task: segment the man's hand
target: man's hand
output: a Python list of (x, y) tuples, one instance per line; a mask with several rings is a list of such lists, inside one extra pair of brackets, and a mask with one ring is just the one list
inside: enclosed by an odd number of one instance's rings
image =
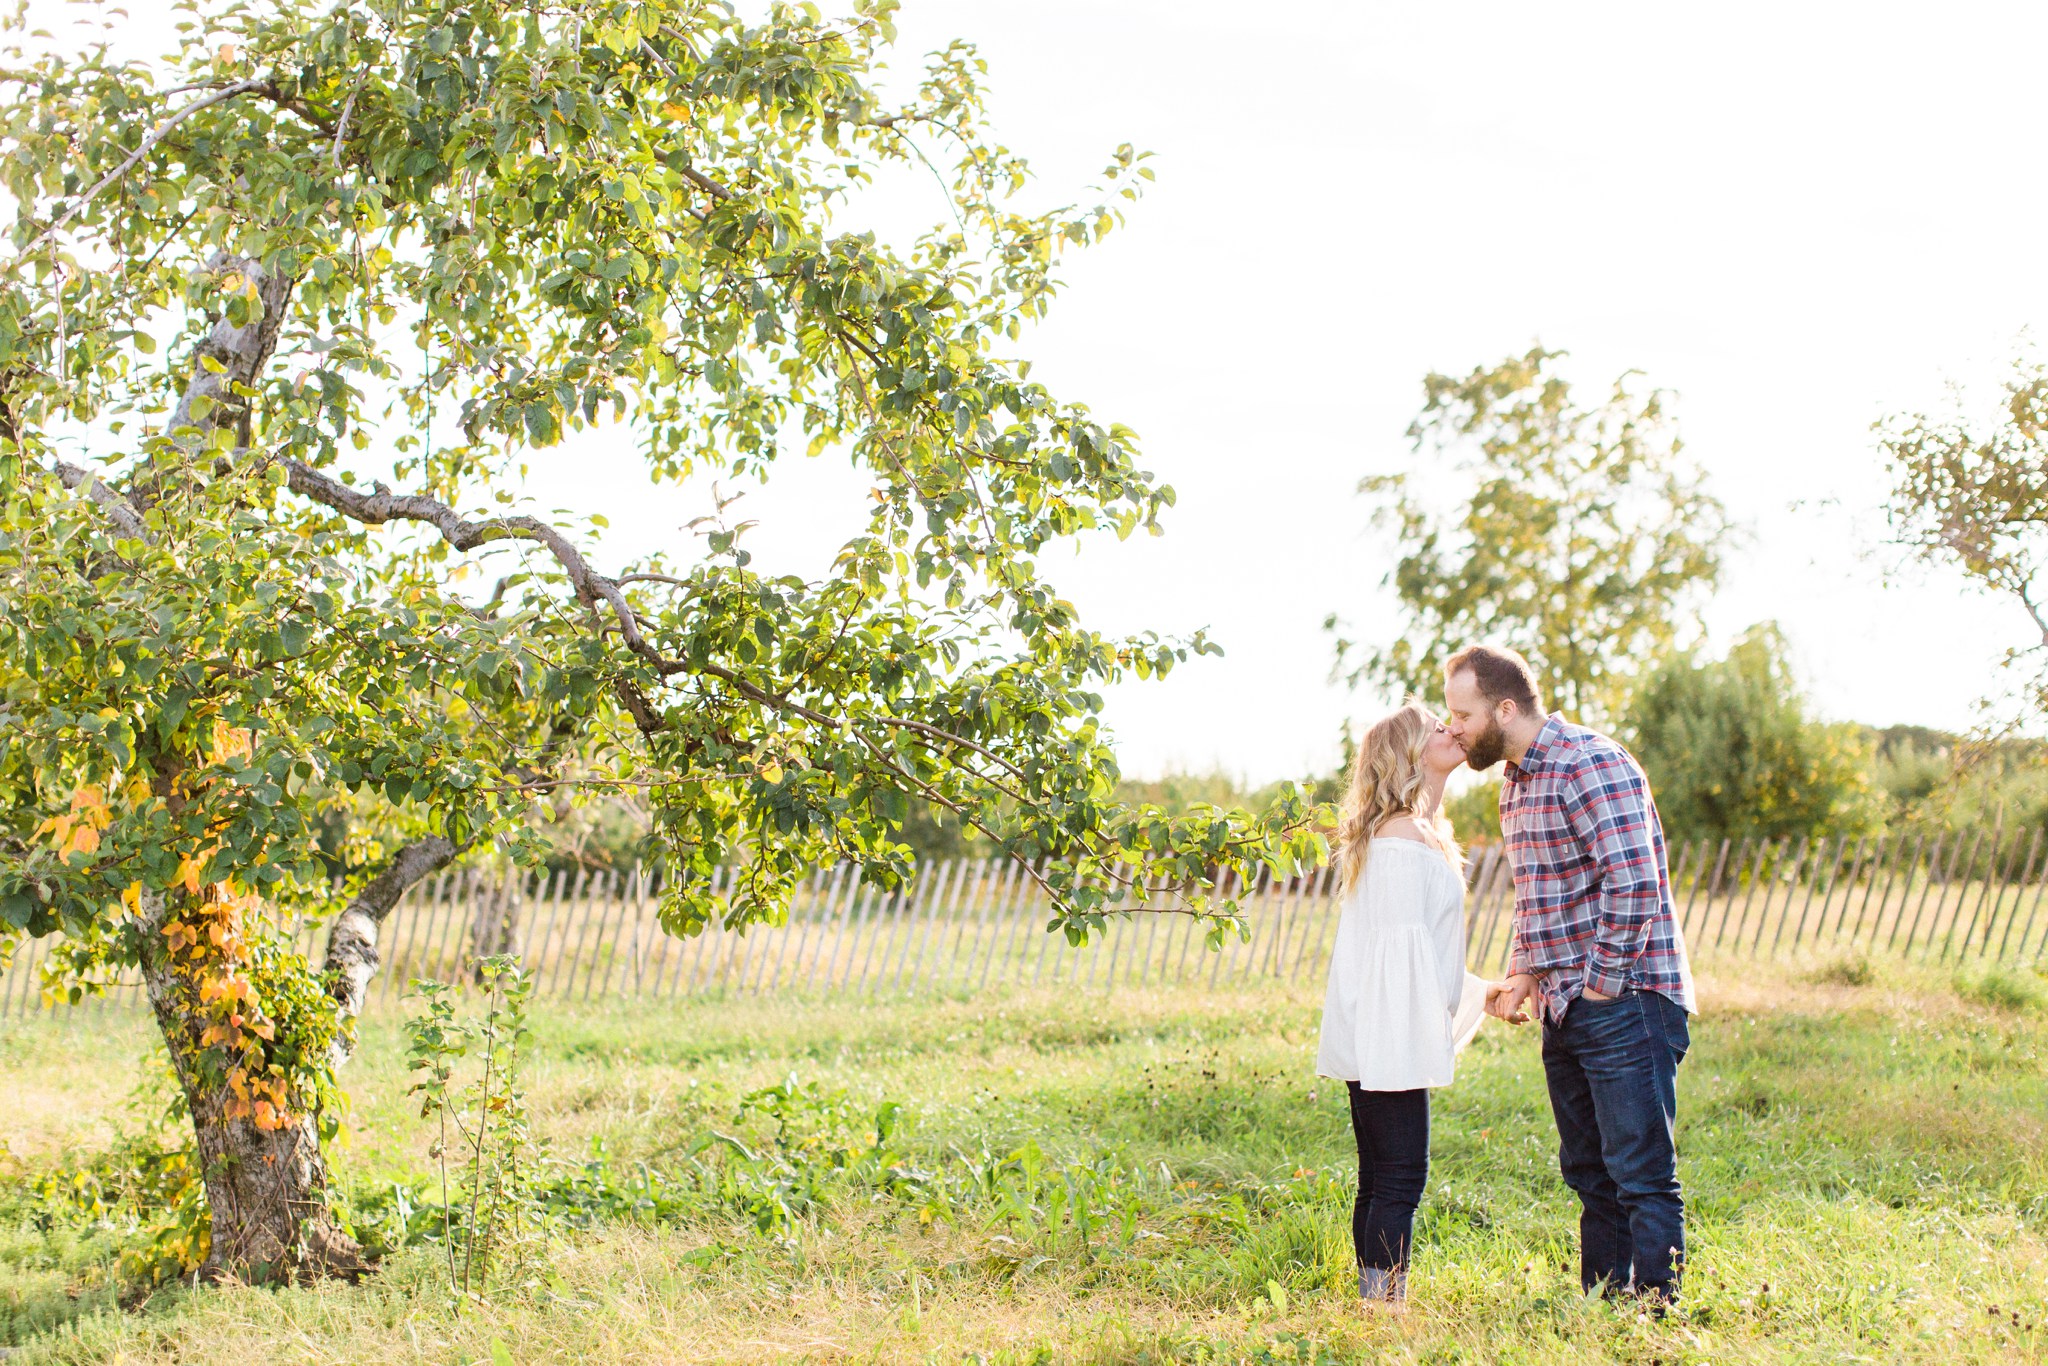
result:
[(1485, 1007), (1487, 1013), (1509, 1024), (1526, 1024), (1531, 1018), (1525, 1008), (1534, 990), (1535, 980), (1531, 974), (1518, 974), (1488, 986)]
[(1606, 1002), (1615, 999), (1606, 994), (1590, 988), (1583, 988), (1582, 995), (1586, 998), (1596, 1002)]

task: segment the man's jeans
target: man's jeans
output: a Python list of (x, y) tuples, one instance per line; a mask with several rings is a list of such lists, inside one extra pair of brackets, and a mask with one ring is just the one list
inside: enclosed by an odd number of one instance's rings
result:
[(1564, 1181), (1581, 1198), (1581, 1281), (1587, 1290), (1603, 1282), (1610, 1291), (1633, 1290), (1675, 1299), (1684, 1264), (1683, 1201), (1675, 1167), (1675, 1075), (1690, 1043), (1685, 1010), (1661, 993), (1631, 990), (1609, 1001), (1573, 1000), (1560, 1024), (1544, 1023), (1542, 1051), (1552, 1108), (1560, 1135), (1560, 1164)]

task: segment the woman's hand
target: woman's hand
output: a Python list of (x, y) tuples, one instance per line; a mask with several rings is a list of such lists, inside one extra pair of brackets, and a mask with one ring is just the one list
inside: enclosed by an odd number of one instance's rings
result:
[(1489, 986), (1487, 991), (1486, 1012), (1510, 1024), (1526, 1024), (1530, 1018), (1525, 1007), (1534, 989), (1535, 979), (1531, 974), (1518, 974)]

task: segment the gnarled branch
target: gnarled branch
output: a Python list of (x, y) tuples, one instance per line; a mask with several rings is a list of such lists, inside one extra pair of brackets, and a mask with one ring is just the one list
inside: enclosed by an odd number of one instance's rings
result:
[[(465, 852), (466, 846), (459, 846), (442, 836), (426, 836), (405, 846), (376, 877), (363, 887), (338, 916), (332, 928), (323, 965), (329, 976), (327, 989), (341, 1016), (348, 1019), (360, 1014), (369, 983), (381, 963), (377, 945), (382, 922), (410, 887), (441, 869)], [(337, 1066), (347, 1061), (353, 1050), (353, 1038), (345, 1033), (335, 1041), (331, 1060)]]
[(61, 460), (54, 462), (54, 470), (67, 489), (77, 490), (83, 488), (89, 498), (101, 508), (109, 520), (133, 538), (146, 541), (151, 539), (139, 515), (126, 499), (89, 471)]

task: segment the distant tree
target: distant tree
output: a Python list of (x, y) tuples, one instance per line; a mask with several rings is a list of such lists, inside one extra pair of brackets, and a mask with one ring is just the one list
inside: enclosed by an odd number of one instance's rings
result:
[(2025, 736), (1972, 734), (1961, 735), (1921, 726), (1897, 725), (1872, 732), (1876, 751), (1873, 784), (1887, 805), (1888, 820), (1921, 827), (1955, 829), (2048, 827), (2048, 744)]
[(2033, 640), (2010, 651), (2008, 666), (2033, 670), (2021, 684), (2034, 711), (2048, 709), (2048, 586), (2042, 579), (2048, 564), (2048, 367), (2034, 361), (2020, 365), (2005, 387), (2002, 419), (1987, 432), (1961, 417), (1939, 421), (1920, 415), (1890, 419), (1879, 428), (1892, 485), (1885, 507), (1898, 541), (1929, 562), (1953, 567), (2026, 614)]
[[(1730, 527), (1724, 508), (1685, 457), (1662, 391), (1637, 389), (1632, 372), (1618, 378), (1604, 403), (1582, 407), (1552, 364), (1565, 354), (1540, 348), (1460, 377), (1432, 373), (1424, 380), (1426, 403), (1408, 431), (1418, 463), (1408, 471), (1364, 477), (1358, 489), (1377, 502), (1373, 525), (1393, 529), (1401, 558), (1385, 580), (1396, 592), (1407, 622), (1399, 638), (1382, 646), (1338, 638), (1337, 668), (1354, 686), (1368, 680), (1394, 693), (1440, 694), (1442, 661), (1463, 644), (1483, 640), (1523, 650), (1540, 673), (1551, 704), (1575, 718), (1599, 724), (1617, 714), (1633, 675), (1681, 640), (1697, 604), (1717, 586)], [(1334, 614), (1325, 627), (1342, 632)]]
[(1674, 838), (1856, 833), (1876, 827), (1883, 814), (1870, 782), (1875, 752), (1870, 733), (1861, 726), (1815, 720), (1790, 668), (1784, 638), (1775, 624), (1764, 623), (1743, 634), (1722, 659), (1703, 662), (1683, 653), (1669, 656), (1640, 682), (1629, 702), (1622, 734), (1650, 777), (1663, 823)]
[(1499, 810), (1500, 781), (1497, 775), (1473, 784), (1447, 798), (1443, 812), (1451, 822), (1457, 839), (1465, 846), (1499, 840), (1501, 833)]

